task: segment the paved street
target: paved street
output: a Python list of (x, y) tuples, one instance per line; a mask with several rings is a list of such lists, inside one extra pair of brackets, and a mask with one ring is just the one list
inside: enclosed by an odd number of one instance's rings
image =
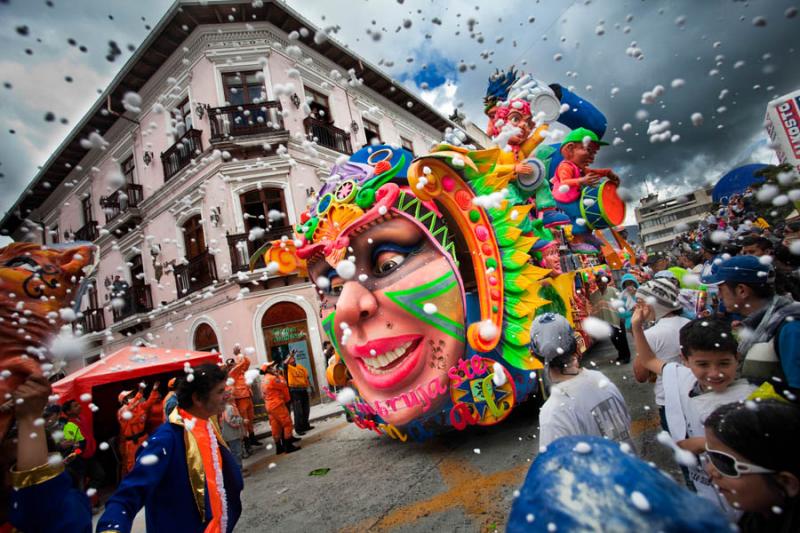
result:
[[(303, 449), (290, 455), (275, 456), (271, 450), (263, 452), (247, 461), (253, 474), (247, 478), (243, 499), (244, 511), (236, 532), (248, 533), (279, 529), (286, 532), (386, 531), (503, 531), (515, 489), (520, 485), (538, 448), (536, 409), (520, 407), (500, 426), (451, 433), (424, 443), (401, 443), (348, 424), (342, 415), (320, 422), (301, 442)], [(653, 403), (652, 385), (637, 385), (630, 376), (630, 365), (618, 366), (610, 362), (616, 355), (612, 344), (605, 342), (592, 349), (584, 359), (584, 364), (602, 371), (619, 386), (631, 410), (635, 442), (640, 455), (664, 468), (674, 476), (678, 473), (667, 450), (655, 441), (658, 425), (658, 415)], [(309, 476), (310, 471), (322, 468), (330, 468), (326, 476)]]

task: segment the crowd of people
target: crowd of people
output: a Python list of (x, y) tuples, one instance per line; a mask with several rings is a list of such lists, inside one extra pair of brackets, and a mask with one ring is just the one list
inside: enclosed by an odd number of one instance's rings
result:
[[(664, 441), (671, 447), (687, 488), (712, 504), (728, 521), (737, 523), (742, 531), (800, 531), (800, 465), (795, 443), (800, 431), (800, 305), (797, 301), (800, 223), (791, 221), (772, 228), (749, 211), (746, 195), (676, 238), (668, 254), (651, 256), (644, 266), (631, 266), (623, 271), (601, 271), (588, 298), (592, 319), (607, 325), (608, 336), (617, 351), (616, 364), (626, 365), (637, 382), (651, 386)], [(169, 381), (162, 399), (159, 381), (119, 392), (119, 450), (121, 480), (99, 519), (98, 531), (130, 531), (135, 515), (144, 507), (148, 530), (232, 531), (241, 512), (240, 494), (248, 472), (242, 461), (263, 443), (255, 435), (251, 361), (236, 344), (232, 357), (219, 364), (205, 364)], [(97, 507), (96, 493), (106, 475), (95, 454), (99, 446), (77, 400), (49, 405), (50, 386), (45, 379), (32, 377), (15, 392), (18, 441), (11, 522), (22, 531), (91, 531), (92, 504)], [(599, 370), (583, 368), (577, 333), (564, 316), (546, 312), (533, 321), (530, 350), (544, 362), (550, 393), (538, 416), (541, 452), (567, 436), (599, 437), (618, 442), (625, 453), (637, 455), (629, 407), (621, 391)], [(291, 352), (284, 362), (269, 362), (260, 369), (261, 387), (276, 454), (297, 452), (302, 435), (309, 430), (309, 374)], [(35, 512), (43, 499), (57, 501), (64, 513), (46, 514)], [(328, 343), (325, 355), (334, 355)]]
[[(627, 331), (631, 336), (635, 354), (630, 371), (638, 383), (652, 383), (660, 424), (682, 472), (687, 489), (710, 501), (728, 520), (744, 531), (800, 531), (800, 461), (796, 449), (800, 426), (800, 308), (798, 301), (800, 222), (786, 222), (772, 228), (752, 211), (746, 194), (703, 221), (697, 229), (678, 235), (668, 253), (651, 256), (645, 265), (617, 273), (600, 272), (596, 290), (589, 296), (592, 315), (611, 325), (608, 333), (619, 354), (617, 363), (629, 362)], [(566, 436), (597, 436), (618, 441), (623, 450), (634, 453), (629, 408), (620, 392), (601, 371), (581, 368), (575, 332), (563, 316), (547, 314), (537, 317), (531, 329), (532, 351), (545, 361), (551, 393), (540, 412), (539, 424), (541, 449)], [(619, 291), (610, 286), (616, 280)]]

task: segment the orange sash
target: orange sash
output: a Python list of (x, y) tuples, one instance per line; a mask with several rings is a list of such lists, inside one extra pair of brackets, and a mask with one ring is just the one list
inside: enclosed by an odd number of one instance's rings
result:
[[(212, 513), (212, 518), (205, 530), (205, 533), (223, 533), (222, 525), (223, 509), (223, 503), (220, 489), (225, 489), (217, 485), (217, 478), (215, 466), (215, 461), (221, 474), (222, 458), (218, 444), (212, 448), (212, 438), (209, 432), (210, 421), (194, 417), (180, 408), (180, 415), (186, 421), (194, 420), (194, 424), (190, 431), (195, 438), (202, 458), (208, 495)], [(216, 462), (214, 456), (216, 454)]]

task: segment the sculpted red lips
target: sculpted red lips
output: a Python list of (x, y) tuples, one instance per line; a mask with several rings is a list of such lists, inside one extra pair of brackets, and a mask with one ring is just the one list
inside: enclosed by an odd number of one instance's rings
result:
[(392, 388), (402, 383), (416, 368), (422, 351), (422, 335), (403, 335), (395, 337), (374, 340), (352, 348), (362, 372), (363, 377), (373, 388)]

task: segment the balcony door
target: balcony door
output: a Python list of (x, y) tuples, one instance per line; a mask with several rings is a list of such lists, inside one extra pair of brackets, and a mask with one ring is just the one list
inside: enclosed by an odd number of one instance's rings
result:
[(91, 203), (91, 196), (88, 195), (81, 199), (81, 207), (84, 225), (88, 224), (93, 221)]
[(193, 121), (191, 108), (191, 104), (188, 97), (186, 97), (174, 108), (173, 113), (176, 123), (176, 127), (177, 133), (176, 138), (179, 139), (183, 137), (187, 131), (191, 130), (193, 126)]
[(325, 95), (308, 87), (304, 87), (307, 100), (311, 110), (311, 116), (318, 120), (330, 124), (334, 123), (330, 110), (329, 98)]
[[(235, 269), (248, 264), (249, 258), (265, 241), (279, 238), (282, 229), (288, 231), (289, 223), (286, 213), (286, 205), (283, 190), (279, 188), (266, 188), (249, 191), (240, 195), (240, 200), (245, 229), (245, 233), (238, 236), (233, 244), (236, 248), (231, 251)], [(250, 241), (248, 237), (253, 228), (262, 228), (268, 232), (264, 237)], [(268, 220), (270, 211), (281, 213), (283, 217), (272, 221)], [(257, 263), (256, 268), (261, 268), (265, 266), (262, 257)]]
[(372, 145), (374, 138), (376, 143), (380, 143), (380, 132), (379, 125), (376, 123), (363, 118), (364, 130), (367, 142), (367, 145)]
[[(250, 191), (240, 195), (240, 199), (245, 226), (247, 232), (256, 227), (264, 228), (264, 230), (282, 228), (289, 225), (286, 216), (286, 207), (283, 190), (279, 188), (265, 188)], [(282, 218), (270, 222), (269, 215), (270, 211), (275, 211), (284, 215)]]
[(206, 247), (203, 228), (200, 215), (195, 215), (185, 222), (182, 227), (184, 236), (185, 255), (189, 261), (201, 255), (206, 251)]
[(224, 94), (225, 98), (229, 105), (240, 105), (263, 102), (265, 99), (265, 87), (263, 81), (259, 80), (258, 71), (249, 71), (223, 74), (222, 79)]

